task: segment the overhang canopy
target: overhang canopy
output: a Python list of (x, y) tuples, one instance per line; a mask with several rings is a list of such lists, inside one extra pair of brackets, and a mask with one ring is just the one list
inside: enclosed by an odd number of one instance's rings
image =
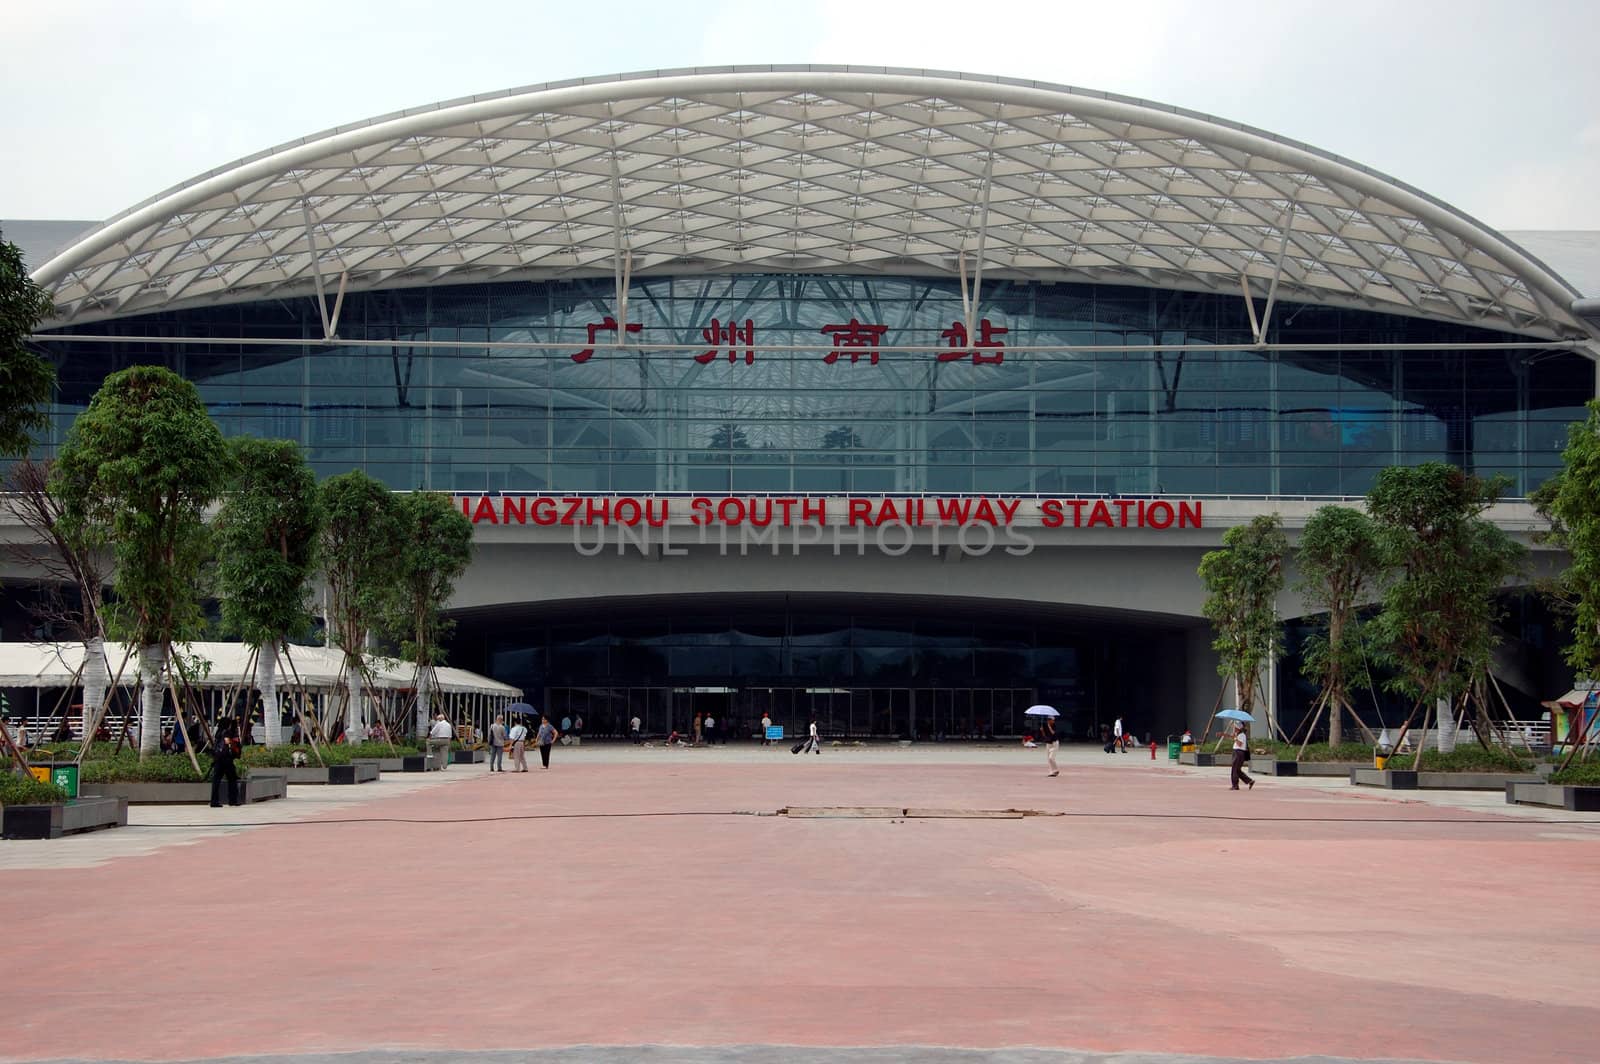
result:
[(430, 284), (614, 275), (625, 255), (632, 277), (739, 272), (818, 272), (955, 277), (961, 270), (1017, 280), (1098, 282), (1235, 293), (1265, 297), (1276, 281), (1276, 298), (1394, 312), (1551, 338), (1589, 336), (1570, 306), (1578, 292), (1505, 237), (1415, 189), (1344, 159), (1236, 123), (1135, 99), (1031, 82), (926, 71), (804, 66), (685, 70), (558, 83), (447, 102), (335, 129), (223, 166), (140, 204), (78, 240), (34, 273), (58, 304), (57, 327), (142, 312), (310, 294), (341, 282), (351, 291)]

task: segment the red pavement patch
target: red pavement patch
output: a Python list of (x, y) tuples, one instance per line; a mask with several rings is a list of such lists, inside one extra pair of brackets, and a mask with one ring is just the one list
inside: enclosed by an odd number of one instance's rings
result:
[[(1267, 784), (1237, 795), (1212, 777), (1079, 768), (1056, 780), (1004, 766), (846, 764), (603, 764), (572, 759), (550, 771), (453, 783), (325, 817), (459, 819), (464, 823), (304, 823), (249, 831), (82, 871), (5, 873), (5, 912), (28, 914), (25, 933), (12, 935), (5, 1003), (10, 1059), (179, 1059), (233, 1054), (415, 1048), (495, 1049), (590, 1044), (1043, 1046), (1277, 1058), (1305, 1054), (1508, 1062), (1589, 1061), (1600, 1011), (1582, 991), (1600, 929), (1560, 915), (1586, 911), (1599, 883), (1595, 842), (1540, 840), (1540, 825), (1509, 819), (1492, 824), (1430, 806), (1375, 805)], [(1135, 815), (992, 820), (796, 820), (767, 816), (630, 814), (768, 812), (792, 805), (1012, 808)], [(1260, 815), (1260, 821), (1165, 820), (1171, 812)], [(574, 819), (477, 819), (556, 814)]]

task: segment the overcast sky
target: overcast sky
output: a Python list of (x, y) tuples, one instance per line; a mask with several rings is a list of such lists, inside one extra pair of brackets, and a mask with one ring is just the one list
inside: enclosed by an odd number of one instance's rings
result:
[(1159, 0), (1033, 3), (860, 0), (587, 2), (366, 0), (0, 0), (0, 218), (101, 219), (218, 164), (346, 122), (469, 94), (582, 76), (687, 66), (758, 63), (842, 63), (947, 69), (1041, 80), (1126, 94), (1214, 114), (1303, 141), (1389, 173), (1501, 229), (1600, 229), (1600, 0), (1307, 0), (1163, 2)]

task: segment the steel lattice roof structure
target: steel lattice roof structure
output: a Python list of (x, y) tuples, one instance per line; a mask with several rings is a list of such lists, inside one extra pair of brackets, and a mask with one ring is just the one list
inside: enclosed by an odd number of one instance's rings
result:
[(1494, 230), (1424, 193), (1348, 160), (1243, 125), (1147, 101), (1055, 85), (954, 73), (853, 67), (794, 66), (696, 69), (584, 79), (455, 100), (334, 129), (223, 166), (139, 204), (84, 236), (34, 272), (59, 306), (53, 327), (145, 312), (350, 290), (505, 280), (792, 272), (1098, 282), (1241, 294), (1414, 315), (1553, 339), (1591, 336), (1571, 304), (1580, 295), (1543, 264)]

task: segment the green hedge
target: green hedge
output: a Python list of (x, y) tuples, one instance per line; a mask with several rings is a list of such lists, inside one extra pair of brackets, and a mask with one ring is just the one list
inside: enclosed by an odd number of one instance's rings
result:
[[(1269, 756), (1279, 760), (1314, 762), (1358, 762), (1371, 764), (1373, 748), (1361, 742), (1344, 742), (1333, 748), (1326, 743), (1308, 743), (1302, 755), (1298, 744), (1291, 744), (1270, 740), (1252, 740), (1249, 745), (1254, 756)], [(1226, 742), (1223, 747), (1224, 752), (1230, 747)]]
[(1553, 773), (1549, 782), (1565, 785), (1600, 786), (1600, 759), (1574, 764), (1564, 770)]
[[(210, 777), (211, 758), (204, 754), (196, 755), (201, 774), (197, 776), (186, 754), (153, 754), (141, 764), (136, 753), (124, 753), (116, 758), (83, 763), (82, 778), (83, 783), (139, 782), (197, 782)], [(238, 771), (241, 777), (248, 775), (248, 765), (241, 764)]]
[[(411, 755), (421, 752), (410, 743), (396, 743), (392, 748), (388, 743), (367, 741), (353, 744), (329, 744), (319, 746), (323, 765), (348, 765), (355, 759), (385, 758)], [(292, 767), (294, 752), (304, 753), (308, 766), (315, 767), (320, 763), (308, 744), (267, 747), (258, 745), (244, 747), (242, 757), (245, 764), (266, 767)]]
[(422, 753), (421, 749), (414, 741), (408, 740), (398, 740), (391, 746), (388, 742), (374, 741), (364, 741), (359, 743), (343, 745), (342, 749), (349, 751), (352, 758), (386, 758), (398, 756), (412, 756)]
[[(1530, 759), (1510, 754), (1500, 749), (1486, 749), (1474, 742), (1471, 746), (1463, 746), (1446, 755), (1433, 750), (1425, 751), (1421, 771), (1428, 772), (1492, 772), (1530, 774), (1534, 771), (1534, 762)], [(1392, 770), (1409, 770), (1415, 762), (1415, 754), (1404, 754), (1390, 757), (1385, 767)]]
[(22, 776), (7, 772), (0, 774), (0, 806), (9, 805), (22, 805), (49, 804), (66, 801), (68, 796), (65, 790), (53, 784), (42, 782), (30, 776)]

